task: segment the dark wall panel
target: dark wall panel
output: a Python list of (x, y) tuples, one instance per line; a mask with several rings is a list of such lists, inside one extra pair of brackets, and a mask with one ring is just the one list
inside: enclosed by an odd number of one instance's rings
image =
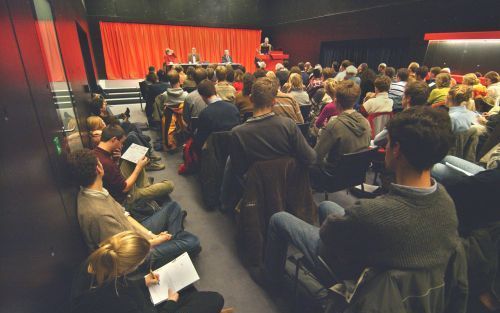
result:
[[(271, 25), (265, 28), (263, 33), (271, 36), (271, 41), (276, 47), (281, 47), (291, 55), (291, 62), (308, 61), (315, 63), (319, 62), (321, 42), (366, 39), (389, 38), (405, 38), (409, 40), (410, 46), (408, 60), (423, 60), (427, 44), (423, 39), (424, 34), (430, 32), (444, 32), (497, 30), (500, 26), (497, 15), (498, 9), (498, 0), (481, 0), (473, 2), (461, 0), (453, 1), (403, 1), (388, 6), (382, 5), (373, 7), (360, 5), (359, 10), (354, 4), (351, 10), (343, 12), (335, 12), (329, 9), (329, 4), (337, 1), (322, 1), (311, 3), (313, 9), (304, 11), (303, 16), (310, 17), (310, 11), (318, 12), (323, 7), (325, 13), (330, 12), (327, 17), (312, 18), (299, 22), (293, 22), (276, 25), (282, 21), (281, 16), (291, 17), (294, 10), (304, 9), (300, 6), (292, 6), (296, 1), (291, 2), (283, 0), (273, 1), (273, 7), (281, 7), (284, 11), (275, 21), (271, 21)], [(378, 1), (367, 1), (373, 4)], [(349, 1), (355, 3), (360, 1)]]

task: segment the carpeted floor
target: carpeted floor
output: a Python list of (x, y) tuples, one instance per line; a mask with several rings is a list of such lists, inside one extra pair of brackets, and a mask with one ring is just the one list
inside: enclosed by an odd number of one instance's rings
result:
[[(184, 177), (177, 174), (178, 165), (182, 163), (182, 154), (179, 152), (175, 154), (170, 154), (163, 152), (157, 152), (162, 158), (162, 162), (167, 166), (163, 171), (148, 172), (149, 176), (154, 177), (156, 181), (167, 179), (174, 181), (175, 188), (171, 196), (173, 200), (177, 201), (188, 213), (185, 225), (187, 230), (197, 235), (200, 239), (203, 250), (194, 261), (197, 270), (201, 279), (195, 285), (200, 290), (211, 290), (219, 292), (225, 297), (225, 307), (234, 307), (236, 313), (271, 313), (276, 312), (287, 313), (293, 311), (289, 304), (294, 302), (289, 299), (273, 299), (251, 279), (248, 273), (242, 265), (238, 257), (235, 244), (236, 225), (231, 218), (217, 211), (208, 211), (204, 209), (199, 184), (195, 176)], [(123, 112), (127, 106), (131, 111), (131, 122), (146, 122), (145, 116), (138, 104), (124, 106), (116, 105), (110, 108), (115, 114)], [(355, 198), (342, 191), (330, 195), (330, 200), (335, 201), (344, 207), (354, 203)], [(323, 194), (316, 194), (315, 198), (318, 203), (323, 200)], [(148, 131), (144, 132), (154, 139), (158, 136), (154, 133)]]

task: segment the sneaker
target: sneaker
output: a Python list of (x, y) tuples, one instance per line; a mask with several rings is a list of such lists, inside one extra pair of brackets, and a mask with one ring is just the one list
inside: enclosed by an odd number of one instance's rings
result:
[(165, 165), (161, 163), (157, 162), (150, 162), (145, 168), (146, 171), (156, 171), (163, 170), (165, 167)]
[(159, 156), (152, 153), (148, 156), (151, 161), (154, 162), (160, 161), (162, 158)]

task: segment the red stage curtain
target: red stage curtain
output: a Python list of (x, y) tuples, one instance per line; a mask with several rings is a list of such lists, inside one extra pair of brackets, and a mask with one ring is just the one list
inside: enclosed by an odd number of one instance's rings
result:
[(45, 21), (41, 20), (36, 22), (37, 30), (37, 34), (39, 38), (39, 41), (42, 52), (44, 63), (48, 77), (50, 82), (61, 82), (66, 81), (61, 57), (58, 44), (58, 41), (53, 21)]
[(100, 22), (100, 26), (107, 77), (109, 79), (133, 79), (144, 78), (149, 66), (162, 67), (164, 51), (168, 47), (174, 50), (180, 62), (187, 62), (187, 55), (191, 52), (191, 48), (195, 47), (200, 56), (202, 62), (219, 63), (225, 49), (229, 49), (235, 63), (241, 63), (250, 71), (255, 71), (254, 58), (261, 36), (261, 30), (218, 28), (183, 26), (127, 23)]

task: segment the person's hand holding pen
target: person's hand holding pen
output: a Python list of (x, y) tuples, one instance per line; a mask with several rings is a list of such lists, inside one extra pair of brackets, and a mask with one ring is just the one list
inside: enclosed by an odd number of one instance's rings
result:
[(155, 285), (159, 285), (160, 283), (159, 278), (159, 274), (154, 273), (150, 268), (150, 274), (146, 275), (145, 279), (145, 283), (147, 287), (149, 287)]

